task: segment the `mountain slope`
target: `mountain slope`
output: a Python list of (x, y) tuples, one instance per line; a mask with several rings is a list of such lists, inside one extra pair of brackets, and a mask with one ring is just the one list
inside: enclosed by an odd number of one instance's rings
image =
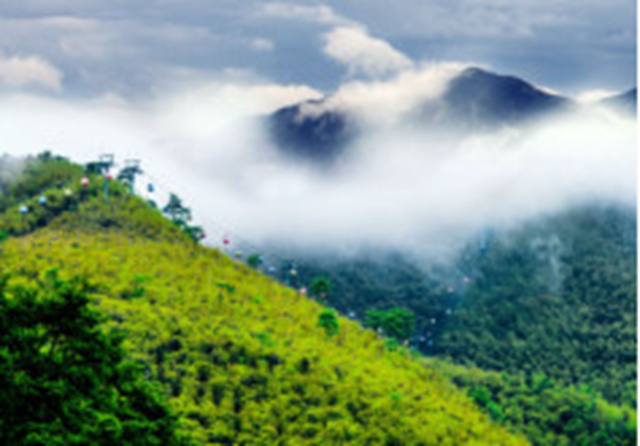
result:
[(39, 274), (44, 268), (57, 267), (63, 275), (82, 274), (94, 282), (100, 309), (110, 315), (128, 333), (131, 351), (149, 366), (149, 374), (166, 386), (175, 408), (187, 415), (187, 427), (198, 440), (228, 444), (246, 441), (273, 443), (287, 438), (297, 444), (308, 442), (327, 444), (344, 441), (396, 444), (440, 444), (447, 439), (457, 445), (481, 441), (492, 444), (519, 444), (478, 415), (473, 405), (455, 392), (437, 373), (418, 364), (403, 352), (388, 353), (383, 342), (353, 323), (340, 319), (340, 334), (329, 338), (317, 323), (321, 307), (210, 251), (168, 243), (139, 241), (115, 234), (77, 235), (46, 232), (8, 243), (3, 250), (4, 271), (22, 269), (19, 281)]
[(546, 114), (566, 110), (570, 105), (570, 101), (562, 97), (549, 94), (516, 77), (499, 75), (477, 68), (468, 68), (451, 81), (446, 92), (441, 100), (434, 104), (427, 104), (422, 113), (422, 119), (431, 125), (442, 125), (471, 130), (478, 130), (519, 123), (537, 118)]
[(447, 376), (460, 388), (466, 390), (470, 397), (486, 412), (493, 418), (516, 430), (524, 433), (532, 444), (537, 446), (560, 445), (610, 445), (637, 444), (636, 435), (637, 423), (635, 411), (631, 408), (617, 407), (599, 398), (595, 392), (588, 387), (573, 386), (565, 387), (542, 373), (531, 375), (523, 373), (512, 373), (483, 371), (472, 367), (462, 367), (438, 360), (430, 359), (426, 361)]
[[(27, 163), (20, 180), (4, 190), (31, 192), (20, 195), (5, 195), (0, 203), (0, 232), (16, 235), (0, 244), (3, 261), (0, 274), (10, 274), (10, 285), (39, 285), (54, 271), (63, 281), (68, 278), (88, 279), (93, 303), (110, 321), (107, 325), (127, 334), (126, 346), (130, 356), (144, 366), (146, 378), (161, 385), (173, 410), (180, 415), (181, 434), (197, 444), (526, 444), (523, 433), (533, 445), (568, 445), (577, 439), (584, 445), (636, 444), (635, 412), (630, 408), (611, 406), (591, 390), (517, 370), (509, 374), (482, 371), (425, 358), (337, 314), (216, 251), (198, 246), (183, 229), (165, 219), (156, 208), (132, 195), (119, 182), (109, 183), (109, 197), (104, 195), (105, 178), (94, 174), (86, 188), (78, 187), (81, 169), (62, 160), (43, 158)], [(20, 214), (20, 203), (29, 203), (29, 214)], [(397, 279), (413, 281), (411, 274)], [(49, 200), (40, 204), (43, 195)]]
[(70, 208), (53, 198), (63, 189), (77, 184), (73, 174), (69, 183), (54, 182), (25, 200), (33, 200), (44, 194), (52, 204), (33, 208), (38, 217), (27, 222), (13, 219), (18, 210), (16, 200), (7, 200), (0, 226), (6, 232), (16, 231), (24, 236), (8, 238), (1, 246), (3, 260), (1, 271), (11, 275), (10, 284), (36, 284), (46, 271), (56, 268), (61, 278), (84, 277), (91, 283), (92, 298), (100, 311), (110, 316), (111, 324), (127, 332), (126, 345), (132, 356), (145, 365), (147, 378), (161, 382), (174, 409), (182, 415), (182, 429), (198, 444), (425, 444), (526, 444), (525, 440), (500, 428), (437, 372), (414, 359), (407, 350), (388, 345), (374, 333), (334, 313), (213, 250), (201, 247), (182, 235), (152, 207), (115, 186), (109, 199), (100, 194), (104, 180), (93, 176), (89, 190), (73, 190)]
[(471, 361), (481, 367), (497, 370), (539, 372), (569, 384), (587, 384), (601, 392), (611, 401), (636, 406), (636, 322), (636, 224), (635, 209), (594, 205), (532, 224), (503, 239), (496, 240), (478, 262), (469, 262), (461, 267), (473, 280), (465, 292), (464, 299), (436, 344), (436, 351), (462, 362)]
[(367, 310), (385, 310), (398, 307), (414, 312), (416, 328), (410, 342), (426, 354), (450, 358), (458, 362), (508, 372), (542, 373), (563, 383), (589, 385), (615, 403), (635, 406), (636, 366), (636, 222), (635, 209), (615, 206), (592, 205), (536, 221), (507, 233), (495, 233), (470, 244), (454, 264), (429, 269), (406, 257), (380, 252), (352, 259), (328, 258), (323, 260), (301, 258), (300, 277), (304, 283), (316, 276), (327, 276), (334, 286), (328, 301), (345, 313), (354, 312), (356, 317), (364, 321)]

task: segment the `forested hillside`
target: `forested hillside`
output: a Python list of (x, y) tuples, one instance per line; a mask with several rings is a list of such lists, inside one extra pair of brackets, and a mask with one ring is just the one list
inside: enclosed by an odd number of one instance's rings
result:
[[(180, 415), (180, 431), (195, 444), (344, 444), (526, 444), (524, 439), (499, 427), (441, 375), (413, 358), (407, 349), (389, 348), (381, 338), (357, 325), (213, 250), (201, 247), (147, 203), (129, 195), (124, 186), (113, 183), (110, 196), (103, 195), (104, 178), (92, 174), (86, 187), (80, 181), (82, 170), (63, 161), (46, 157), (31, 162), (3, 201), (1, 225), (6, 233), (23, 237), (11, 237), (2, 244), (2, 273), (7, 275), (6, 286), (16, 300), (20, 296), (11, 290), (41, 288), (51, 270), (62, 280), (86, 280), (90, 299), (109, 320), (103, 329), (116, 328), (127, 335), (124, 344), (132, 358), (144, 365), (144, 376), (160, 384), (173, 411)], [(9, 362), (17, 352), (9, 348), (1, 358)]]
[[(10, 333), (34, 333), (34, 356), (29, 364), (8, 338), (0, 355), (0, 379), (22, 383), (22, 395), (41, 395), (36, 386), (55, 389), (58, 395), (84, 395), (77, 399), (65, 398), (64, 416), (34, 419), (25, 413), (19, 421), (0, 415), (0, 431), (6, 432), (10, 424), (36, 432), (26, 444), (68, 444), (103, 437), (120, 441), (128, 435), (138, 436), (132, 444), (385, 444), (389, 445), (470, 444), (603, 445), (636, 444), (635, 410), (606, 403), (595, 390), (554, 377), (511, 364), (509, 373), (486, 372), (422, 357), (420, 353), (344, 317), (325, 304), (309, 298), (244, 265), (197, 243), (193, 228), (163, 215), (154, 205), (132, 195), (126, 185), (48, 154), (24, 163), (19, 179), (5, 184), (0, 202), (0, 217), (3, 293), (0, 321), (16, 328)], [(513, 238), (501, 248), (492, 246), (470, 274), (469, 294), (457, 301), (452, 316), (464, 320), (473, 287), (482, 292), (483, 277), (505, 264), (501, 259), (518, 238)], [(115, 393), (102, 394), (77, 384), (77, 361), (87, 354), (87, 347), (109, 358), (86, 379), (95, 384), (111, 382)], [(78, 317), (70, 318), (66, 338), (69, 354), (54, 356), (49, 351), (56, 351), (56, 322), (66, 320), (58, 310), (53, 320), (51, 310), (74, 301)], [(509, 352), (509, 346), (497, 338), (492, 346), (470, 342), (469, 356), (455, 359), (480, 362), (485, 351)], [(117, 410), (107, 395), (128, 395), (137, 388), (138, 402), (124, 412)], [(125, 372), (117, 381), (103, 370), (120, 361)], [(88, 418), (69, 415), (88, 405), (95, 408)], [(611, 373), (603, 368), (583, 371), (610, 380)], [(339, 287), (332, 286), (327, 302), (340, 302)], [(49, 427), (75, 421), (73, 433)], [(9, 318), (25, 308), (33, 313), (33, 318)], [(491, 334), (491, 325), (479, 316), (479, 326)], [(446, 338), (452, 357), (458, 339)], [(481, 316), (487, 305), (480, 295), (477, 310)], [(627, 238), (624, 225), (610, 230)], [(70, 335), (87, 332), (77, 341)], [(619, 376), (628, 380), (629, 367)]]
[(452, 264), (426, 266), (400, 254), (373, 253), (354, 259), (307, 259), (299, 269), (303, 281), (315, 276), (325, 276), (333, 283), (329, 303), (365, 322), (368, 311), (401, 308), (412, 313), (416, 324), (409, 337), (412, 344), (428, 355), (449, 358), (457, 362), (500, 371), (533, 373), (541, 373), (566, 384), (588, 384), (612, 402), (636, 406), (636, 222), (635, 209), (601, 204), (577, 208), (552, 217), (547, 217), (511, 231), (488, 232), (465, 249)]
[(445, 355), (461, 362), (472, 362), (481, 367), (512, 372), (542, 373), (567, 384), (588, 384), (613, 402), (635, 406), (637, 345), (636, 340), (636, 226), (635, 209), (601, 206), (594, 206), (573, 211), (529, 226), (511, 235), (495, 241), (481, 259), (472, 259), (462, 267), (473, 277), (458, 309), (436, 344), (436, 353)]

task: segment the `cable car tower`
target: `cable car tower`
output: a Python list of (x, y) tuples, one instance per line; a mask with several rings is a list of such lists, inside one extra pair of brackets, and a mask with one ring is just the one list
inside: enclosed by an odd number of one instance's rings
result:
[(125, 160), (125, 164), (118, 174), (117, 179), (129, 185), (131, 191), (134, 191), (135, 179), (136, 175), (144, 173), (140, 167), (140, 159), (129, 159)]
[(99, 156), (99, 160), (87, 163), (85, 167), (86, 174), (104, 174), (106, 175), (114, 164), (114, 154), (103, 154)]

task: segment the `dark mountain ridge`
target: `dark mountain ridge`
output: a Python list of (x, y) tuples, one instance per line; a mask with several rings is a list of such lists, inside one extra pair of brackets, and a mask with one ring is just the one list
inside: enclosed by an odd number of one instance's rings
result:
[(468, 68), (451, 81), (446, 92), (441, 100), (434, 104), (428, 104), (423, 108), (422, 121), (431, 125), (442, 125), (460, 128), (470, 131), (486, 130), (505, 125), (512, 125), (528, 121), (546, 114), (569, 110), (573, 102), (565, 97), (550, 94), (517, 77), (500, 75), (476, 68)]
[[(546, 115), (571, 109), (573, 101), (564, 97), (550, 94), (516, 77), (499, 75), (477, 68), (468, 68), (451, 80), (443, 97), (420, 105), (407, 119), (415, 122), (415, 126), (429, 130), (439, 131), (453, 128), (467, 132), (487, 131), (505, 125), (521, 124)], [(362, 135), (363, 129), (356, 116), (346, 111), (320, 107), (327, 104), (328, 98), (294, 105), (277, 110), (266, 119), (267, 130), (274, 144), (284, 153), (312, 161), (329, 162), (335, 161), (346, 149), (349, 144)], [(318, 112), (308, 112), (308, 106), (318, 106)]]

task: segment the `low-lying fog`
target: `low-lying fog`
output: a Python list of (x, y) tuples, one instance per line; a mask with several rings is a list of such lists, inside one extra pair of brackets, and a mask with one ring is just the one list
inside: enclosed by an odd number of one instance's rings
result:
[(420, 68), (386, 82), (346, 84), (331, 100), (364, 115), (371, 129), (348, 149), (349, 155), (332, 170), (284, 159), (270, 144), (256, 118), (283, 106), (321, 95), (308, 87), (216, 82), (177, 86), (151, 100), (138, 102), (107, 96), (91, 100), (48, 97), (35, 94), (6, 94), (0, 97), (0, 132), (3, 136), (2, 153), (33, 154), (48, 149), (84, 163), (103, 153), (114, 153), (120, 162), (127, 158), (139, 158), (146, 173), (137, 183), (143, 195), (148, 181), (156, 185), (156, 200), (162, 205), (169, 191), (174, 191), (194, 210), (195, 221), (207, 228), (209, 244), (219, 245), (224, 234), (238, 235), (255, 243), (270, 242), (311, 249), (352, 250), (364, 245), (382, 248), (440, 248), (459, 244), (486, 227), (506, 227), (588, 202), (597, 201), (636, 205), (636, 121), (596, 107), (541, 122), (531, 129), (506, 128), (475, 136), (451, 135), (436, 138), (431, 132), (401, 125), (403, 114), (420, 102), (440, 95), (447, 79), (460, 70), (456, 65)]

